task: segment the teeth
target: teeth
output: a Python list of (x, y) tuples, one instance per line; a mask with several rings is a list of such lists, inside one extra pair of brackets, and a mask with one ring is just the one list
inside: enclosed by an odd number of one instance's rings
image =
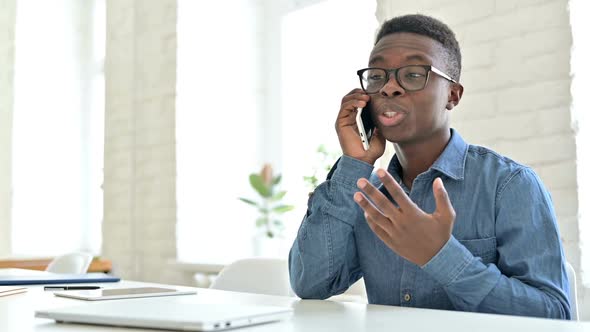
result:
[(390, 118), (394, 117), (397, 113), (398, 112), (384, 112), (386, 113), (382, 113), (387, 117)]

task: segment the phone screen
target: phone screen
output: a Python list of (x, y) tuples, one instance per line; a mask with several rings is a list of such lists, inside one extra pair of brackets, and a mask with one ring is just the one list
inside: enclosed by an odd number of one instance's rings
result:
[(369, 143), (374, 131), (375, 126), (372, 118), (370, 108), (368, 103), (363, 109), (357, 108), (356, 121), (359, 136), (363, 146), (365, 150), (369, 150)]
[(362, 111), (361, 116), (362, 123), (365, 130), (366, 136), (369, 142), (371, 138), (375, 127), (370, 109), (370, 103), (368, 103)]

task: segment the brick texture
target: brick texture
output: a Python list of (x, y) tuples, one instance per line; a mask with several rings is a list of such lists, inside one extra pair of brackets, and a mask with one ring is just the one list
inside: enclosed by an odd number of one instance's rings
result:
[(14, 72), (14, 54), (15, 22), (16, 0), (0, 0), (0, 256), (10, 254), (11, 246), (11, 228), (10, 224), (12, 193), (11, 181), (12, 145), (12, 116), (13, 112)]
[(107, 1), (107, 34), (105, 71), (106, 87), (103, 247), (102, 254), (113, 260), (115, 270), (122, 277), (127, 279), (174, 283), (179, 278), (166, 267), (176, 258), (175, 131), (176, 39), (176, 0), (141, 0)]
[[(407, 3), (388, 0), (378, 0), (377, 17), (381, 22), (393, 16), (412, 13), (422, 13), (439, 18), (455, 31), (463, 53), (463, 70), (461, 80), (466, 89), (462, 102), (453, 112), (452, 123), (470, 143), (485, 145), (515, 160), (533, 167), (542, 179), (552, 195), (567, 258), (576, 269), (580, 271), (580, 240), (579, 233), (575, 134), (572, 126), (570, 106), (571, 102), (570, 51), (572, 40), (567, 0), (528, 0), (524, 1), (494, 0), (471, 1), (465, 0), (420, 0)], [(581, 319), (590, 320), (590, 290), (583, 287), (578, 279), (578, 291)]]

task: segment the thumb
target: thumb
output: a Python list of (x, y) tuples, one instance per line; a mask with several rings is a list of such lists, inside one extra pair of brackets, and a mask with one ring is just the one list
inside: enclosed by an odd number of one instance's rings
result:
[(438, 220), (451, 224), (454, 222), (456, 214), (454, 209), (450, 201), (450, 199), (441, 179), (437, 177), (433, 183), (433, 194), (435, 198), (436, 208), (434, 215), (436, 216)]

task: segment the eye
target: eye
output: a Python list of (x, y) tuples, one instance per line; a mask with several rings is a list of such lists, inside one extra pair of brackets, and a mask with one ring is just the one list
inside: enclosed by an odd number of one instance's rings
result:
[(417, 79), (421, 79), (425, 77), (426, 76), (422, 73), (416, 72), (410, 72), (405, 75), (406, 79), (414, 80)]
[(383, 80), (384, 79), (384, 75), (380, 74), (373, 74), (368, 77), (368, 80), (375, 81)]

